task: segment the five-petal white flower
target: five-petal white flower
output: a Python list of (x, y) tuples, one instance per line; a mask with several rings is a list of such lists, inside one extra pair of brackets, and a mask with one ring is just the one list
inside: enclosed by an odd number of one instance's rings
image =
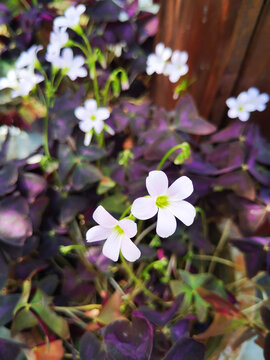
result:
[(173, 51), (169, 48), (165, 48), (164, 44), (162, 43), (158, 43), (155, 49), (155, 53), (149, 55), (147, 59), (147, 63), (146, 72), (148, 75), (152, 75), (153, 73), (162, 74), (165, 68), (166, 63), (170, 57)]
[(119, 221), (117, 220), (108, 212), (101, 206), (97, 206), (99, 207), (93, 212), (93, 218), (99, 225), (93, 227), (88, 230), (86, 234), (86, 238), (87, 242), (94, 242), (104, 240), (106, 240), (104, 244), (102, 249), (103, 255), (114, 261), (118, 261), (120, 250), (122, 254), (128, 261), (133, 262), (137, 260), (140, 257), (141, 253), (137, 246), (132, 242), (130, 238), (134, 237), (137, 233), (137, 226), (135, 222), (129, 219), (123, 219)]
[(237, 98), (232, 97), (227, 99), (226, 103), (229, 108), (228, 115), (228, 117), (232, 118), (236, 118), (238, 117), (241, 121), (245, 121), (244, 122), (248, 120), (250, 116), (250, 112), (254, 110), (254, 106), (250, 104), (249, 97), (247, 93), (248, 92), (241, 92), (237, 97)]
[(156, 170), (157, 171), (151, 171), (146, 179), (146, 187), (150, 196), (142, 197), (135, 200), (132, 205), (131, 212), (136, 218), (143, 220), (151, 218), (157, 214), (157, 224), (156, 231), (159, 236), (163, 238), (171, 236), (176, 230), (177, 223), (175, 217), (176, 217), (186, 225), (189, 226), (193, 223), (196, 213), (194, 206), (184, 200), (192, 194), (193, 190), (193, 185), (191, 180), (186, 175), (179, 178), (168, 188), (168, 178), (164, 172)]
[(80, 120), (79, 124), (79, 128), (86, 133), (84, 145), (89, 145), (91, 140), (91, 133), (93, 128), (97, 134), (101, 133), (105, 126), (104, 121), (109, 118), (110, 114), (108, 108), (100, 107), (98, 109), (96, 100), (92, 99), (85, 100), (84, 106), (79, 106), (81, 107), (76, 108), (74, 112), (76, 117)]
[(64, 15), (65, 16), (56, 17), (54, 20), (54, 27), (61, 27), (70, 28), (74, 29), (79, 23), (80, 17), (85, 11), (86, 9), (85, 5), (79, 4), (81, 5), (75, 6), (70, 6), (69, 8), (65, 10)]
[(255, 87), (251, 87), (246, 91), (240, 93), (236, 98), (232, 97), (226, 100), (226, 105), (230, 108), (228, 112), (228, 117), (233, 118), (238, 118), (242, 121), (247, 121), (250, 116), (250, 112), (257, 111), (264, 111), (266, 108), (266, 104), (270, 99), (268, 94), (264, 93), (260, 94), (259, 90)]
[(15, 67), (18, 69), (26, 68), (26, 67), (30, 69), (34, 69), (36, 61), (37, 61), (37, 54), (41, 49), (42, 51), (43, 47), (39, 45), (33, 45), (33, 46), (28, 49), (28, 50), (21, 53), (19, 57), (15, 63)]
[(185, 51), (182, 52), (178, 50), (177, 50), (175, 51), (174, 51), (171, 58), (171, 62), (168, 62), (165, 67), (164, 71), (164, 75), (168, 75), (169, 76), (169, 80), (174, 83), (178, 81), (182, 75), (185, 75), (188, 71), (188, 66), (186, 63), (188, 59), (188, 53)]
[(71, 48), (64, 48), (58, 60), (55, 59), (55, 63), (56, 67), (62, 68), (72, 81), (76, 80), (79, 77), (83, 77), (87, 76), (87, 71), (83, 66), (85, 62), (83, 56), (79, 55), (74, 56)]
[(262, 93), (261, 95), (259, 91), (257, 88), (253, 87), (252, 87), (248, 89), (247, 94), (249, 98), (249, 104), (255, 108), (251, 111), (264, 111), (266, 108), (266, 104), (269, 100), (270, 99), (268, 94), (266, 93)]

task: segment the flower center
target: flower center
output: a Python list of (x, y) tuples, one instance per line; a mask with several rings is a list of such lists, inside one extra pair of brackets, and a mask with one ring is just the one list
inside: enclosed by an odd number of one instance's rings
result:
[(168, 206), (169, 205), (169, 201), (168, 196), (164, 195), (162, 196), (158, 196), (156, 200), (156, 205), (160, 208), (164, 208)]
[(239, 106), (238, 110), (241, 111), (245, 110), (244, 109), (244, 107), (243, 106)]
[(117, 224), (114, 228), (114, 229), (118, 234), (119, 235), (123, 235), (124, 233), (123, 229), (118, 225)]
[(90, 118), (93, 122), (94, 121), (96, 120), (96, 116), (95, 115), (91, 115)]

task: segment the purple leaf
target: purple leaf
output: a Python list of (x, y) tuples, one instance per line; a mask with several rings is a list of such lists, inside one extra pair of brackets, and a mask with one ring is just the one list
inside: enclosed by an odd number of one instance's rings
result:
[(216, 127), (212, 124), (206, 121), (206, 120), (199, 116), (197, 109), (193, 100), (191, 96), (188, 94), (181, 97), (176, 107), (175, 117), (174, 121), (174, 125), (180, 130), (187, 133), (198, 135), (207, 135), (212, 133), (216, 131)]
[(216, 143), (215, 142), (219, 143), (222, 142), (226, 142), (232, 140), (238, 139), (241, 134), (242, 134), (246, 124), (244, 124), (239, 121), (235, 121), (228, 126), (220, 131), (216, 133), (210, 137), (210, 142)]
[(108, 360), (124, 360), (128, 359), (139, 360), (150, 360), (152, 351), (153, 341), (153, 330), (151, 325), (140, 313), (133, 313), (133, 318), (132, 323), (125, 321), (115, 321), (106, 327), (104, 333), (104, 345)]
[(219, 176), (218, 178), (214, 180), (213, 185), (220, 186), (224, 188), (224, 189), (228, 189), (233, 191), (237, 194), (250, 200), (254, 200), (256, 195), (255, 190), (254, 183), (251, 178), (246, 171), (239, 170), (237, 171), (236, 171)]
[(137, 310), (144, 315), (144, 317), (156, 325), (160, 326), (164, 326), (172, 319), (179, 308), (183, 300), (184, 296), (185, 295), (180, 295), (182, 296), (177, 297), (170, 309), (162, 313), (152, 310), (147, 307), (141, 307)]
[(190, 330), (189, 332), (191, 320), (187, 318), (185, 318), (180, 320), (179, 320), (174, 324), (170, 327), (171, 336), (173, 341), (175, 342), (182, 338), (183, 337), (188, 337), (190, 332)]
[(183, 337), (175, 343), (166, 355), (163, 360), (204, 360), (205, 352), (205, 347), (203, 344), (196, 341), (190, 338), (184, 337)]
[(13, 314), (13, 310), (19, 299), (20, 298), (20, 294), (8, 294), (4, 295), (0, 295), (0, 326), (3, 326), (12, 320)]
[(46, 190), (47, 186), (45, 179), (41, 176), (35, 174), (33, 173), (27, 172), (20, 175), (18, 184), (21, 194), (29, 199), (29, 202), (33, 202), (38, 195)]
[(17, 180), (18, 178), (18, 171), (15, 165), (11, 163), (9, 163), (5, 165), (0, 169), (0, 196), (7, 194), (11, 192), (15, 189)]
[(20, 246), (24, 244), (26, 238), (32, 235), (32, 225), (28, 215), (29, 211), (28, 205), (25, 199), (21, 197), (7, 197), (0, 201), (0, 240), (10, 245), (16, 246)]
[(104, 351), (102, 351), (100, 347), (100, 343), (97, 339), (95, 335), (89, 332), (85, 332), (83, 336), (81, 338), (79, 344), (80, 359), (83, 360), (90, 360), (88, 359), (95, 360), (105, 360), (105, 355)]
[(9, 265), (2, 251), (0, 251), (0, 270), (1, 268), (0, 277), (0, 290), (2, 289), (6, 282), (8, 278), (9, 274)]

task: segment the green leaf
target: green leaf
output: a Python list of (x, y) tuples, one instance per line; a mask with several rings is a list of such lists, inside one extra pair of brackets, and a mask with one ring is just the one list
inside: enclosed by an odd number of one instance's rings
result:
[(151, 247), (160, 247), (161, 245), (161, 241), (158, 235), (156, 234), (151, 241), (149, 245)]
[(170, 283), (170, 287), (174, 297), (176, 297), (181, 294), (184, 293), (192, 293), (192, 292), (189, 286), (186, 285), (183, 281), (177, 280), (171, 280)]
[(16, 315), (12, 323), (11, 331), (12, 335), (12, 336), (16, 336), (18, 333), (25, 329), (31, 328), (34, 326), (38, 325), (38, 321), (29, 309), (25, 308), (23, 309), (21, 309)]
[(127, 207), (127, 197), (124, 195), (120, 193), (113, 195), (106, 198), (101, 201), (100, 203), (107, 211), (121, 214)]
[(22, 308), (26, 306), (28, 306), (28, 302), (31, 290), (31, 280), (28, 279), (23, 282), (22, 291), (22, 293), (20, 298), (17, 304), (14, 309), (13, 313), (16, 315), (17, 312)]
[(204, 273), (206, 274), (191, 274), (187, 271), (183, 270), (179, 270), (179, 273), (184, 282), (193, 290), (195, 290), (203, 285), (209, 277), (210, 274)]
[(45, 294), (38, 288), (32, 300), (31, 307), (33, 310), (50, 329), (61, 338), (66, 339), (70, 337), (69, 327), (67, 321), (63, 318), (57, 315), (49, 306), (49, 299), (46, 294)]
[(211, 307), (209, 303), (208, 303), (204, 300), (197, 294), (195, 292), (194, 296), (194, 300), (196, 312), (198, 318), (200, 322), (204, 322), (205, 321), (207, 317), (208, 309)]
[(100, 195), (101, 195), (107, 192), (111, 189), (115, 187), (116, 184), (111, 178), (107, 177), (103, 176), (105, 177), (102, 177), (101, 181), (98, 186), (97, 190), (97, 194)]

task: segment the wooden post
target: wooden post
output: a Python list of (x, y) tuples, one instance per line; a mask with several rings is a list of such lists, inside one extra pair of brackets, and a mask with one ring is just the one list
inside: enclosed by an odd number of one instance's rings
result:
[[(270, 92), (270, 74), (269, 70), (270, 60), (270, 2), (262, 0), (161, 0), (160, 19), (156, 43), (163, 42), (174, 50), (178, 49), (189, 53), (189, 77), (196, 79), (189, 89), (195, 100), (201, 114), (216, 124), (220, 124), (224, 116), (226, 109), (225, 99), (253, 86), (257, 86), (261, 92)], [(156, 104), (171, 109), (175, 107), (175, 100), (171, 99), (175, 85), (170, 83), (166, 76), (155, 76), (152, 87), (153, 99)], [(260, 114), (262, 118), (266, 116), (265, 112)]]

